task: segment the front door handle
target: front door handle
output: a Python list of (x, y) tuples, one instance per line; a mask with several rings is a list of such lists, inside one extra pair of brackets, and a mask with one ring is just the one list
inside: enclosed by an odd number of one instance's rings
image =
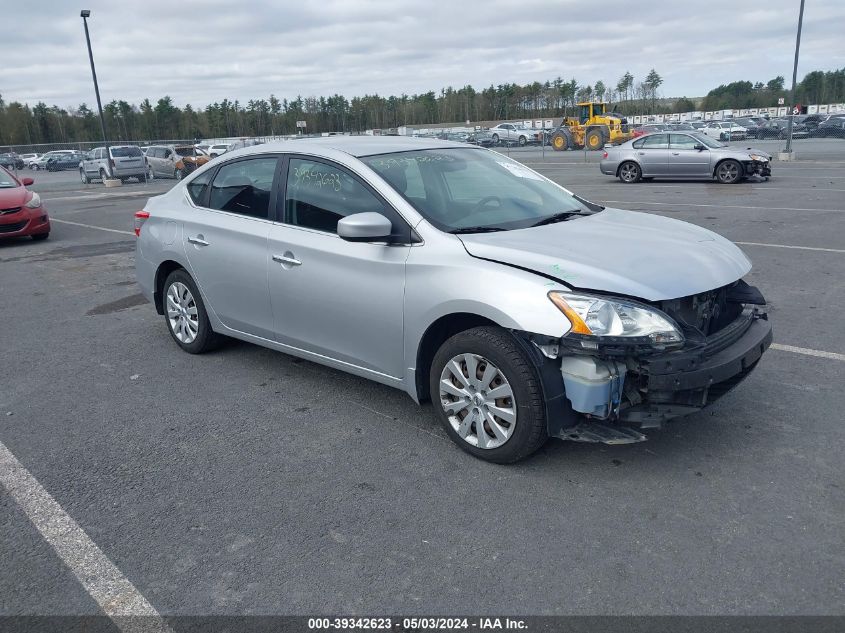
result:
[(208, 246), (210, 243), (204, 240), (201, 235), (194, 237), (189, 237), (187, 242), (200, 246)]
[(286, 254), (284, 255), (273, 255), (272, 257), (273, 261), (291, 266), (298, 266), (302, 264), (302, 262), (291, 255)]
[(681, 154), (678, 152), (672, 152), (672, 155), (674, 156), (678, 156)]
[(643, 151), (639, 152), (638, 151), (638, 155), (643, 156), (645, 155), (645, 152), (641, 152)]

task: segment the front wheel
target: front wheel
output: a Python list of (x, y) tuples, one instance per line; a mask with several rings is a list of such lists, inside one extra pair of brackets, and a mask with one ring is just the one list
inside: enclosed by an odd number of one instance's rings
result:
[(430, 391), (435, 411), (450, 438), (465, 451), (484, 460), (499, 463), (511, 463), (524, 458), (537, 450), (547, 439), (545, 411), (541, 382), (535, 368), (509, 332), (501, 328), (485, 326), (461, 332), (448, 339), (435, 354), (430, 373)]
[(91, 180), (87, 175), (84, 170), (85, 169), (80, 169), (80, 179), (83, 184), (90, 184)]
[(521, 146), (525, 146), (527, 143), (527, 137), (523, 136), (520, 136), (518, 140), (518, 145)]
[(188, 353), (199, 354), (210, 350), (217, 346), (220, 338), (212, 329), (200, 294), (191, 276), (183, 268), (172, 272), (164, 282), (164, 312), (169, 332), (178, 345)]
[(741, 164), (734, 160), (725, 160), (716, 167), (716, 176), (719, 182), (723, 184), (732, 184), (738, 182), (743, 176), (743, 169)]
[(641, 179), (642, 175), (641, 169), (636, 163), (628, 161), (623, 163), (619, 168), (618, 176), (621, 181), (625, 183), (636, 183)]

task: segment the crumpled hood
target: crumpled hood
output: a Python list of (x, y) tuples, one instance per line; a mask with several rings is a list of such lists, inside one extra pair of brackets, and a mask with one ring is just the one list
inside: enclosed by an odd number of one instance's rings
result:
[(678, 298), (714, 289), (736, 281), (749, 272), (751, 263), (741, 250), (728, 240), (708, 230), (689, 223), (645, 213), (608, 208), (601, 212), (549, 225), (513, 231), (459, 235), (470, 255), (535, 271), (558, 280), (575, 289), (596, 290), (654, 301)]
[(770, 160), (772, 159), (772, 155), (768, 152), (754, 147), (745, 146), (741, 145), (732, 145), (728, 146), (728, 150), (729, 149), (741, 152), (751, 153), (763, 156)]

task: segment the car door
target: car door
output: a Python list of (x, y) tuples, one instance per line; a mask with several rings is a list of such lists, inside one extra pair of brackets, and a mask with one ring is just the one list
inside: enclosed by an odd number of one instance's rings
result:
[[(708, 176), (710, 172), (710, 149), (703, 145), (698, 139), (686, 134), (672, 133), (669, 137), (669, 174), (674, 177), (688, 177), (695, 178)], [(696, 147), (704, 147), (704, 149), (696, 149)]]
[(667, 133), (649, 134), (642, 138), (642, 142), (635, 146), (636, 155), (642, 170), (642, 175), (647, 177), (658, 176), (665, 176), (669, 174), (669, 152), (668, 145), (669, 141)]
[(146, 156), (147, 162), (151, 171), (152, 171), (154, 177), (158, 177), (163, 175), (161, 168), (159, 155), (160, 148), (153, 146), (147, 149)]
[(206, 301), (206, 307), (214, 313), (225, 326), (237, 331), (273, 340), (273, 321), (267, 279), (269, 258), (267, 240), (271, 225), (270, 206), (279, 157), (264, 155), (226, 162), (217, 169), (201, 175), (189, 184), (191, 195), (198, 201), (185, 216), (182, 233), (186, 255), (196, 281)]
[(345, 241), (337, 235), (337, 223), (342, 217), (361, 212), (378, 212), (392, 220), (395, 235), (410, 235), (410, 227), (373, 189), (348, 169), (329, 161), (301, 156), (293, 156), (287, 161), (285, 187), (277, 212), (278, 222), (273, 225), (269, 239), (271, 258), (269, 282), (277, 339), (281, 343), (388, 376), (402, 377), (406, 366), (403, 351), (403, 316), (405, 265), (410, 249), (410, 243), (394, 244)]
[(83, 161), (83, 166), (87, 175), (92, 176), (99, 176), (100, 160), (103, 150), (99, 148), (95, 148)]

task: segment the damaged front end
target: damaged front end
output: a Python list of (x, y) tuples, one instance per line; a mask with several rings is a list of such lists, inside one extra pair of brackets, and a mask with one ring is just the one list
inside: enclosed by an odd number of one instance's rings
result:
[(772, 329), (764, 310), (765, 300), (759, 291), (741, 280), (714, 290), (674, 300), (647, 303), (594, 295), (564, 295), (561, 302), (549, 296), (574, 324), (568, 333), (559, 339), (526, 334), (522, 337), (541, 359), (550, 435), (564, 439), (615, 444), (646, 440), (640, 430), (658, 428), (667, 420), (699, 411), (731, 390), (751, 372), (772, 341)]

